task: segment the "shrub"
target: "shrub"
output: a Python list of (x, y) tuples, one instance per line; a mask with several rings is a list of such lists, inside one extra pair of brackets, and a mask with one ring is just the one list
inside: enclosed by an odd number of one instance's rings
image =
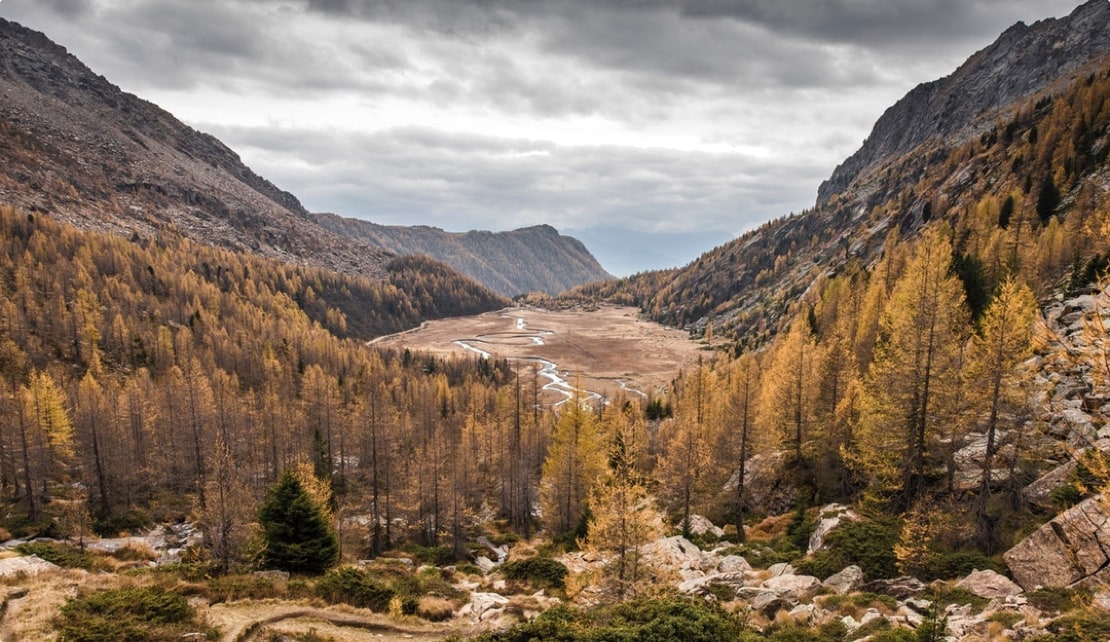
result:
[(416, 616), (429, 621), (436, 622), (448, 620), (454, 615), (455, 609), (454, 603), (444, 598), (435, 596), (423, 596), (417, 600)]
[(1034, 638), (1034, 642), (1101, 642), (1110, 639), (1110, 618), (1107, 618), (1104, 612), (1084, 612), (1061, 617), (1051, 623), (1047, 627), (1051, 634)]
[(416, 545), (409, 545), (404, 547), (404, 551), (413, 557), (417, 562), (434, 566), (445, 566), (454, 563), (456, 559), (453, 549), (449, 546), (428, 547)]
[(88, 570), (94, 565), (95, 560), (92, 552), (73, 546), (58, 542), (30, 542), (16, 546), (16, 551), (23, 555), (35, 555), (44, 560), (62, 567), (71, 568), (78, 568)]
[(1000, 572), (1004, 570), (999, 564), (979, 551), (958, 551), (954, 552), (939, 553), (929, 560), (920, 579), (927, 581), (940, 579), (945, 580), (963, 577), (975, 570), (991, 570)]
[(205, 594), (211, 603), (229, 602), (244, 599), (260, 599), (284, 597), (285, 592), (271, 580), (265, 577), (249, 575), (226, 575), (213, 578), (206, 583)]
[(565, 579), (568, 573), (567, 567), (557, 560), (541, 557), (534, 557), (525, 559), (507, 562), (499, 569), (506, 579), (530, 582), (534, 584), (552, 588), (565, 588)]
[(898, 529), (892, 525), (877, 521), (847, 521), (834, 530), (825, 538), (826, 548), (803, 560), (799, 560), (793, 564), (799, 571), (824, 579), (852, 564), (858, 565), (868, 579), (886, 579), (898, 576), (897, 559), (892, 548), (898, 540)]
[(317, 581), (315, 591), (317, 596), (330, 603), (345, 603), (356, 607), (365, 608), (381, 613), (388, 612), (390, 602), (395, 594), (393, 590), (374, 580), (367, 572), (351, 567), (342, 567), (329, 571)]
[(1026, 596), (1030, 605), (1047, 613), (1064, 613), (1088, 605), (1092, 599), (1089, 591), (1071, 589), (1060, 587), (1044, 587), (1027, 592)]
[(207, 639), (215, 639), (219, 636), (216, 630), (196, 620), (196, 612), (182, 595), (156, 587), (105, 590), (70, 599), (60, 610), (56, 623), (59, 633), (58, 642), (128, 642), (140, 640), (165, 640), (176, 639), (187, 633), (203, 633)]

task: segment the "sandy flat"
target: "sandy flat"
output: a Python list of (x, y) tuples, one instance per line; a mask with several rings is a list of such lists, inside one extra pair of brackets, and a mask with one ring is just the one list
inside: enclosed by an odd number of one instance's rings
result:
[[(630, 396), (656, 395), (668, 385), (678, 372), (696, 362), (703, 346), (691, 340), (686, 332), (641, 319), (637, 308), (603, 305), (595, 310), (553, 311), (529, 307), (511, 308), (475, 316), (437, 320), (424, 324), (421, 328), (378, 339), (375, 345), (442, 355), (475, 356), (478, 349), (497, 358), (509, 358), (515, 366), (523, 367), (522, 374), (536, 370), (536, 363), (527, 360), (540, 359), (555, 363), (559, 376), (571, 384), (579, 380), (582, 388), (611, 399), (624, 386)], [(566, 398), (556, 390), (550, 390), (543, 395), (544, 403), (555, 403)]]

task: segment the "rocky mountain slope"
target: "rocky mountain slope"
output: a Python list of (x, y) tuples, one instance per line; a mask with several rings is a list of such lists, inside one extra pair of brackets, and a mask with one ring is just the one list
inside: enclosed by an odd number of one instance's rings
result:
[(283, 260), (377, 278), (384, 275), (384, 263), (392, 258), (391, 253), (335, 235), (317, 226), (296, 198), (251, 171), (234, 152), (212, 136), (193, 130), (159, 107), (120, 90), (42, 34), (0, 18), (0, 151), (6, 160), (0, 168), (0, 201), (33, 211), (45, 211), (80, 228), (146, 236), (172, 231), (190, 239)]
[(1090, 0), (1064, 18), (1041, 20), (1030, 26), (1019, 22), (1003, 33), (994, 43), (975, 54), (948, 77), (919, 85), (887, 110), (877, 122), (860, 149), (842, 163), (818, 189), (818, 203), (824, 203), (847, 189), (858, 179), (924, 143), (957, 135), (988, 117), (992, 119), (1012, 108), (1014, 103), (1043, 89), (1069, 73), (1110, 52), (1110, 1)]
[[(778, 219), (710, 251), (683, 269), (643, 274), (579, 291), (581, 295), (606, 297), (639, 306), (652, 318), (699, 334), (711, 324), (717, 336), (732, 336), (744, 346), (761, 345), (775, 332), (781, 320), (822, 278), (840, 273), (850, 261), (873, 266), (891, 235), (912, 239), (929, 220), (943, 219), (960, 232), (956, 250), (973, 261), (998, 262), (979, 253), (996, 233), (1008, 234), (1029, 280), (1045, 294), (1073, 263), (1081, 264), (1101, 249), (1100, 232), (1084, 223), (1108, 199), (1107, 152), (1110, 147), (1110, 119), (1103, 95), (1110, 67), (1110, 2), (1093, 0), (1062, 19), (1012, 27), (993, 44), (973, 56), (951, 76), (917, 88), (885, 114), (861, 150), (845, 162), (822, 187), (817, 205), (811, 210)], [(1044, 234), (1053, 222), (1071, 236), (1070, 257), (1047, 259)], [(996, 224), (986, 225), (990, 216), (975, 208), (992, 209)]]
[(385, 226), (362, 220), (345, 218), (330, 214), (317, 214), (316, 219), (324, 228), (399, 254), (423, 254), (442, 262), (469, 276), (501, 295), (510, 296), (538, 291), (554, 295), (580, 284), (612, 278), (579, 240), (561, 234), (551, 226), (541, 225), (504, 232), (474, 231), (454, 233), (428, 226)]
[(34, 212), (45, 212), (80, 228), (147, 237), (165, 233), (179, 234), (192, 240), (293, 263), (379, 279), (387, 275), (387, 264), (398, 255), (425, 255), (440, 260), (505, 296), (538, 290), (555, 293), (582, 283), (610, 277), (580, 242), (543, 227), (502, 234), (476, 232), (455, 235), (428, 228), (387, 227), (308, 213), (297, 198), (254, 173), (234, 152), (212, 136), (192, 129), (159, 107), (120, 90), (42, 34), (0, 18), (0, 151), (6, 160), (0, 167), (0, 201)]

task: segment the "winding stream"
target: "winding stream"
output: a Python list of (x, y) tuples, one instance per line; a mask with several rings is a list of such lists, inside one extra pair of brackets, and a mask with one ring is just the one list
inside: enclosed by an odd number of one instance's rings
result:
[[(502, 313), (503, 318), (514, 320), (515, 332), (503, 332), (482, 334), (470, 339), (459, 339), (452, 342), (467, 351), (476, 353), (487, 359), (493, 355), (489, 352), (473, 345), (475, 344), (498, 345), (513, 345), (513, 341), (527, 339), (535, 346), (545, 345), (544, 336), (553, 334), (551, 330), (538, 329), (528, 330), (526, 320), (522, 317)], [(507, 357), (508, 361), (539, 364), (538, 375), (549, 381), (541, 389), (561, 394), (565, 398), (551, 405), (557, 407), (574, 398), (576, 392), (584, 402), (592, 402), (598, 400), (607, 403), (603, 395), (595, 391), (577, 388), (563, 377), (569, 373), (560, 373), (556, 363), (539, 357)], [(624, 380), (616, 380), (622, 389), (646, 398), (646, 394), (638, 390), (628, 388)]]

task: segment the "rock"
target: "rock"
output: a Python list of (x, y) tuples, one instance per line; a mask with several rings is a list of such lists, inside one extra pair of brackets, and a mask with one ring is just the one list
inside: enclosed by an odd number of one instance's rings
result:
[(508, 545), (496, 546), (485, 536), (481, 536), (476, 539), (478, 544), (485, 547), (491, 551), (495, 556), (497, 558), (495, 564), (499, 565), (505, 562), (508, 555), (509, 549)]
[(713, 571), (717, 568), (718, 562), (716, 556), (701, 551), (697, 546), (680, 536), (673, 536), (653, 542), (641, 547), (641, 560), (646, 566), (672, 572), (686, 576), (695, 576), (699, 573), (704, 575), (706, 571)]
[(858, 520), (859, 516), (847, 506), (833, 503), (821, 508), (819, 512), (819, 520), (808, 542), (807, 553), (810, 554), (822, 548), (824, 543), (824, 538), (844, 520)]
[(821, 581), (815, 577), (806, 575), (780, 575), (766, 580), (762, 583), (763, 587), (772, 591), (781, 596), (787, 597), (800, 602), (808, 602), (816, 596), (822, 586)]
[(475, 621), (482, 621), (494, 615), (492, 612), (502, 609), (509, 604), (509, 599), (499, 594), (493, 593), (476, 592), (471, 595), (471, 600), (470, 604), (471, 608), (469, 613)]
[(772, 577), (775, 577), (783, 575), (792, 575), (796, 573), (796, 569), (788, 563), (783, 562), (774, 564), (769, 567), (768, 570)]
[(813, 621), (818, 608), (811, 604), (801, 604), (790, 610), (789, 615), (792, 619), (798, 622), (808, 623)]
[(741, 556), (735, 555), (728, 555), (720, 558), (717, 568), (718, 572), (722, 573), (745, 572), (749, 572), (753, 569), (746, 559)]
[(1065, 483), (1077, 467), (1075, 460), (1069, 460), (1050, 471), (1031, 483), (1022, 490), (1022, 497), (1029, 503), (1041, 509), (1050, 509), (1052, 505), (1051, 496), (1054, 491)]
[(848, 633), (853, 633), (857, 630), (863, 625), (850, 615), (847, 615), (841, 618), (841, 622), (844, 626)]
[(711, 586), (726, 586), (735, 593), (745, 586), (746, 578), (744, 572), (717, 573), (716, 574), (684, 581), (678, 584), (678, 590), (685, 594), (703, 596), (712, 595)]
[(290, 576), (289, 572), (278, 570), (260, 570), (252, 573), (252, 576), (274, 582), (287, 582)]
[(699, 515), (689, 515), (688, 522), (689, 531), (693, 534), (702, 536), (709, 533), (718, 538), (724, 535), (724, 531), (715, 525), (708, 519)]
[(992, 570), (976, 570), (956, 583), (956, 587), (964, 589), (980, 597), (988, 599), (1003, 598), (1017, 595), (1023, 592), (1022, 588), (1007, 578)]
[(865, 583), (858, 587), (858, 591), (877, 593), (891, 596), (899, 600), (904, 600), (915, 597), (922, 593), (926, 587), (921, 581), (913, 577), (905, 576), (900, 578), (873, 580)]
[(1066, 587), (1085, 579), (1106, 567), (1110, 560), (1110, 513), (1105, 503), (1106, 498), (1100, 495), (1088, 499), (1069, 509), (1035, 531), (1004, 554), (1003, 558), (1018, 584), (1027, 591), (1039, 586), (1054, 587)]
[(60, 569), (60, 567), (52, 563), (42, 559), (35, 555), (24, 556), (4, 559), (0, 559), (0, 577), (9, 577), (21, 575), (34, 576), (43, 572)]
[(782, 610), (792, 608), (796, 603), (772, 591), (768, 591), (757, 595), (751, 600), (750, 605), (753, 611), (757, 611), (769, 619), (774, 619), (776, 614)]
[(475, 560), (475, 566), (482, 570), (483, 573), (488, 573), (499, 565), (485, 556), (478, 556)]
[(823, 585), (842, 595), (852, 591), (863, 582), (864, 575), (859, 566), (852, 565), (828, 577), (823, 583)]

